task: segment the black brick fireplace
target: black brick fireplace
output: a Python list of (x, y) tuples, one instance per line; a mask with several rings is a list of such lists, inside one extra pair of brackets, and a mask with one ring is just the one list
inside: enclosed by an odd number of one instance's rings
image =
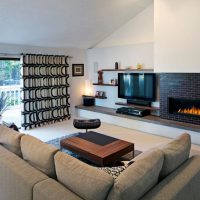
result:
[(160, 117), (166, 119), (179, 121), (189, 123), (196, 124), (200, 125), (200, 74), (198, 73), (168, 73), (164, 74), (160, 74)]

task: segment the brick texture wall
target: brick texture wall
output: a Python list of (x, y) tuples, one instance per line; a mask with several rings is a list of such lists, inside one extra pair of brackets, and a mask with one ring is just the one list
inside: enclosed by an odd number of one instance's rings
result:
[(169, 112), (168, 97), (194, 99), (200, 99), (200, 73), (164, 73), (160, 75), (160, 117), (166, 119), (174, 120), (178, 121), (191, 123), (196, 124), (200, 124), (200, 117), (196, 116), (188, 116), (176, 114), (170, 114)]

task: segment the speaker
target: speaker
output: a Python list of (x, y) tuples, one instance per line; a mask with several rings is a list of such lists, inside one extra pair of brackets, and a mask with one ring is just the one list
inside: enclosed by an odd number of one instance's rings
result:
[(93, 97), (87, 96), (83, 96), (83, 105), (86, 106), (94, 106), (95, 104), (95, 98)]

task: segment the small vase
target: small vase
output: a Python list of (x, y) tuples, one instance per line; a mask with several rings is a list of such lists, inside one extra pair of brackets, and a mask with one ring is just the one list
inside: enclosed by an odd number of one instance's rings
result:
[(99, 85), (103, 84), (103, 71), (98, 71), (98, 84), (101, 84)]
[(115, 62), (115, 69), (118, 70), (119, 66), (118, 62)]

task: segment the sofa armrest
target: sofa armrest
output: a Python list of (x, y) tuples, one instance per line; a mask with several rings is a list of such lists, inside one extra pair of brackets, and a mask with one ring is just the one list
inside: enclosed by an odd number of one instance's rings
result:
[(56, 180), (52, 179), (49, 178), (36, 184), (33, 189), (33, 200), (82, 200), (81, 198), (66, 188), (58, 182)]
[(143, 200), (189, 200), (187, 199), (194, 200), (199, 200), (200, 194), (200, 156), (197, 156), (197, 155), (190, 158), (172, 173), (163, 180), (145, 195), (142, 199)]

